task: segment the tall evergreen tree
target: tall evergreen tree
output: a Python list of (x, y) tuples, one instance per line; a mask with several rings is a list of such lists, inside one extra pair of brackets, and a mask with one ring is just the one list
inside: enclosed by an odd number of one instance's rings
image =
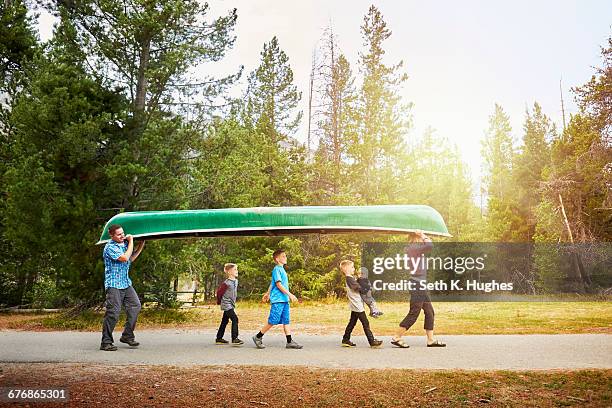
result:
[(401, 72), (403, 61), (395, 65), (388, 65), (382, 60), (385, 53), (383, 44), (392, 34), (379, 10), (375, 6), (371, 6), (364, 18), (361, 28), (365, 49), (360, 55), (359, 64), (363, 78), (359, 99), (359, 109), (360, 123), (356, 141), (350, 149), (354, 160), (353, 176), (357, 193), (363, 203), (370, 204), (395, 201), (395, 197), (397, 169), (396, 165), (403, 150), (403, 137), (409, 124), (407, 108), (401, 105), (398, 89), (408, 76)]
[(520, 222), (520, 218), (516, 211), (514, 188), (512, 182), (513, 161), (515, 155), (509, 118), (500, 105), (495, 104), (495, 109), (489, 120), (489, 126), (482, 144), (482, 155), (484, 159), (484, 183), (486, 187), (488, 199), (487, 204), (487, 216), (490, 238), (495, 241), (511, 241), (516, 239), (512, 226)]
[[(14, 141), (12, 129), (9, 120), (13, 104), (17, 95), (27, 87), (28, 73), (28, 67), (33, 61), (38, 48), (38, 44), (34, 29), (34, 20), (28, 13), (27, 7), (22, 0), (0, 2), (0, 186), (5, 186), (2, 178), (10, 158), (9, 154), (10, 148)], [(1, 201), (4, 194), (0, 194), (0, 209), (2, 206)]]
[(295, 132), (302, 116), (302, 112), (297, 110), (297, 106), (301, 98), (301, 94), (294, 83), (293, 72), (289, 64), (289, 59), (279, 45), (278, 39), (275, 35), (270, 42), (264, 44), (261, 54), (260, 64), (250, 75), (248, 80), (247, 113), (250, 121), (256, 127), (257, 131), (266, 137), (270, 143), (275, 144), (288, 141), (287, 137)]
[(592, 119), (593, 125), (601, 135), (604, 142), (608, 144), (612, 144), (612, 99), (610, 95), (612, 87), (612, 35), (607, 40), (607, 47), (602, 47), (601, 51), (603, 62), (603, 66), (595, 69), (595, 73), (587, 83), (582, 86), (573, 89), (578, 99), (582, 111)]
[(263, 205), (276, 205), (303, 204), (307, 193), (306, 185), (308, 178), (306, 161), (307, 153), (297, 140), (292, 137), (303, 114), (297, 108), (301, 95), (294, 83), (293, 71), (290, 66), (288, 57), (280, 47), (277, 38), (273, 37), (271, 41), (264, 44), (259, 65), (249, 76), (246, 103), (243, 114), (246, 127), (264, 139), (262, 154), (266, 182), (265, 187), (267, 191)]
[[(603, 66), (596, 69), (595, 75), (585, 85), (574, 89), (578, 99), (579, 113), (572, 116), (566, 130), (553, 140), (551, 148), (552, 159), (550, 167), (546, 169), (545, 190), (546, 195), (539, 213), (537, 229), (538, 240), (572, 240), (580, 242), (607, 241), (612, 240), (612, 164), (612, 137), (610, 132), (612, 128), (612, 105), (609, 98), (612, 93), (612, 36), (607, 40), (607, 47), (602, 48)], [(567, 224), (561, 213), (561, 200), (567, 216)], [(553, 209), (555, 216), (551, 217), (547, 214), (546, 209)]]
[(102, 0), (94, 2), (65, 2), (51, 8), (55, 12), (64, 13), (76, 27), (75, 42), (83, 54), (89, 74), (101, 79), (106, 86), (120, 88), (130, 101), (129, 115), (124, 125), (128, 139), (118, 155), (117, 171), (125, 175), (124, 193), (118, 196), (114, 207), (129, 209), (170, 208), (180, 205), (180, 200), (165, 193), (179, 191), (179, 186), (167, 183), (172, 180), (181, 181), (186, 170), (182, 165), (196, 134), (186, 130), (177, 114), (181, 107), (201, 107), (195, 112), (200, 116), (205, 112), (215, 113), (214, 106), (221, 94), (238, 76), (232, 75), (219, 79), (205, 77), (196, 79), (189, 75), (189, 69), (202, 63), (219, 61), (232, 46), (235, 39), (233, 32), (237, 17), (235, 8), (225, 15), (211, 20), (208, 16), (208, 5), (194, 0), (174, 0), (158, 3), (147, 0)]
[(339, 49), (336, 38), (330, 26), (324, 32), (321, 45), (318, 54), (318, 64), (314, 79), (315, 87), (315, 112), (314, 116), (317, 120), (314, 131), (319, 137), (318, 147), (315, 156), (315, 177), (313, 188), (317, 193), (316, 201), (320, 204), (344, 203), (352, 199), (347, 175), (348, 171), (348, 150), (352, 141), (355, 140), (356, 117), (355, 106), (357, 97), (354, 86), (354, 78), (348, 61)]
[[(218, 80), (207, 78), (197, 84), (188, 74), (192, 66), (201, 62), (219, 60), (233, 43), (232, 31), (236, 18), (235, 10), (211, 22), (206, 21), (206, 7), (195, 1), (173, 1), (160, 6), (147, 1), (121, 2), (109, 0), (92, 3), (59, 2), (49, 6), (60, 19), (48, 52), (32, 67), (31, 84), (19, 97), (10, 115), (10, 123), (15, 129), (15, 142), (11, 150), (11, 170), (6, 173), (7, 192), (6, 209), (2, 219), (7, 223), (5, 237), (19, 247), (28, 263), (17, 266), (24, 274), (20, 300), (48, 278), (73, 296), (70, 300), (83, 299), (100, 290), (103, 275), (98, 248), (90, 245), (97, 240), (101, 225), (115, 212), (124, 209), (165, 209), (184, 208), (188, 201), (186, 188), (190, 158), (197, 154), (194, 148), (198, 134), (193, 125), (182, 120), (175, 103), (182, 104), (181, 95), (199, 93), (198, 105), (216, 98), (236, 76)], [(138, 269), (133, 276), (137, 285), (152, 281), (167, 287), (168, 271), (175, 276), (180, 270), (173, 259), (180, 253), (181, 242), (162, 242), (144, 255), (143, 266), (150, 265), (148, 271)], [(145, 273), (148, 279), (139, 279), (138, 273)], [(155, 265), (165, 265), (163, 274)], [(47, 197), (39, 201), (33, 197)]]
[(26, 91), (33, 63), (40, 48), (35, 31), (35, 22), (33, 16), (29, 15), (26, 5), (22, 0), (12, 0), (0, 2), (0, 254), (0, 304), (11, 304), (18, 303), (31, 281), (21, 266), (30, 256), (18, 243), (14, 242), (7, 237), (7, 228), (5, 224), (5, 216), (9, 198), (7, 192), (8, 183), (6, 171), (12, 167), (13, 151), (16, 141), (16, 130), (9, 120), (19, 94)]
[(28, 14), (28, 9), (22, 0), (12, 0), (0, 2), (0, 92), (10, 95), (16, 91), (16, 87), (23, 85), (20, 80), (25, 79), (24, 72), (27, 62), (32, 60), (38, 46), (34, 28), (35, 22), (33, 17)]
[(122, 138), (121, 122), (125, 119), (126, 100), (118, 92), (106, 89), (100, 82), (89, 77), (83, 68), (84, 60), (63, 40), (74, 33), (70, 23), (63, 19), (57, 27), (48, 55), (36, 59), (35, 76), (30, 78), (28, 88), (17, 97), (9, 120), (14, 130), (14, 143), (11, 147), (10, 169), (6, 173), (7, 204), (3, 219), (6, 230), (5, 236), (21, 253), (21, 262), (17, 267), (17, 286), (20, 292), (16, 302), (26, 302), (32, 299), (34, 285), (49, 282), (66, 291), (64, 297), (56, 300), (67, 302), (82, 298), (87, 298), (100, 289), (101, 278), (98, 248), (92, 245), (99, 233), (100, 222), (98, 208), (107, 206), (120, 191), (111, 189), (112, 179), (109, 175), (115, 163), (115, 152), (106, 148)]
[(540, 106), (536, 101), (531, 112), (527, 110), (523, 128), (524, 132), (521, 150), (514, 159), (513, 182), (516, 188), (517, 211), (520, 215), (522, 222), (515, 226), (514, 234), (521, 241), (532, 241), (535, 232), (536, 220), (535, 210), (541, 201), (541, 184), (544, 179), (544, 169), (550, 165), (551, 156), (550, 144), (556, 135), (555, 126), (542, 111)]

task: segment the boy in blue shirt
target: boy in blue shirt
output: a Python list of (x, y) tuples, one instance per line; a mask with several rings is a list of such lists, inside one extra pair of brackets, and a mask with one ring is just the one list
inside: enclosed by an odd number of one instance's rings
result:
[(275, 325), (282, 324), (287, 341), (286, 348), (291, 349), (301, 349), (303, 346), (295, 342), (292, 338), (290, 328), (290, 311), (289, 302), (298, 300), (293, 294), (289, 292), (289, 286), (288, 277), (284, 267), (287, 262), (287, 256), (284, 250), (276, 250), (273, 254), (273, 259), (276, 264), (272, 271), (271, 283), (269, 289), (263, 296), (263, 301), (270, 301), (271, 307), (267, 324), (252, 338), (257, 348), (261, 349), (265, 348), (262, 341), (263, 335), (271, 328)]

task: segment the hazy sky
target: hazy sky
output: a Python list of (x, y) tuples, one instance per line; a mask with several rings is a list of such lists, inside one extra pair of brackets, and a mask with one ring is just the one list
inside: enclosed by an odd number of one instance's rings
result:
[[(510, 116), (514, 135), (517, 140), (521, 137), (525, 108), (537, 100), (546, 112), (560, 127), (561, 121), (559, 81), (563, 77), (563, 89), (567, 113), (577, 112), (570, 88), (585, 83), (593, 73), (592, 67), (601, 65), (600, 48), (612, 32), (612, 0), (498, 1), (405, 1), (319, 0), (297, 1), (263, 0), (220, 0), (211, 2), (211, 16), (216, 15), (234, 7), (238, 8), (237, 42), (224, 61), (203, 67), (202, 71), (208, 73), (233, 72), (240, 64), (245, 66), (244, 83), (249, 72), (257, 66), (263, 44), (276, 35), (283, 50), (287, 53), (298, 86), (303, 93), (302, 107), (306, 116), (308, 85), (312, 52), (321, 36), (324, 27), (332, 23), (342, 51), (352, 64), (353, 72), (358, 73), (357, 58), (362, 46), (360, 26), (370, 4), (377, 5), (393, 34), (385, 45), (387, 62), (395, 63), (403, 59), (405, 71), (409, 76), (402, 92), (405, 102), (414, 102), (412, 134), (421, 134), (428, 125), (458, 145), (466, 161), (470, 164), (474, 178), (478, 177), (480, 164), (480, 143), (495, 102), (499, 103)], [(47, 39), (51, 30), (51, 20), (43, 16), (40, 23), (41, 37)], [(305, 119), (296, 137), (305, 141), (306, 124)]]

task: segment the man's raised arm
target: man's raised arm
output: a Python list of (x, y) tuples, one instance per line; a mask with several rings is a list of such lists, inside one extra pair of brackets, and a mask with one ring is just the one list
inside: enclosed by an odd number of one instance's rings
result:
[(145, 241), (141, 241), (138, 246), (135, 253), (130, 257), (131, 262), (135, 261), (138, 256), (139, 256), (143, 249), (145, 244)]
[(132, 235), (127, 235), (126, 238), (128, 241), (128, 247), (125, 253), (120, 256), (120, 257), (116, 259), (121, 262), (127, 262), (130, 257), (132, 256), (133, 248), (133, 239)]

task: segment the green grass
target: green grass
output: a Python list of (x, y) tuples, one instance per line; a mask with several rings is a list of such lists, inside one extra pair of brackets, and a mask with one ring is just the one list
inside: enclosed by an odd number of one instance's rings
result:
[[(437, 334), (520, 334), (589, 333), (612, 333), (612, 302), (441, 302), (433, 304), (436, 311), (435, 325)], [(298, 331), (309, 333), (333, 333), (343, 330), (350, 314), (346, 302), (337, 300), (309, 301), (292, 305), (291, 315), (292, 323)], [(206, 305), (191, 309), (168, 309), (144, 308), (138, 319), (138, 328), (189, 328), (212, 329), (217, 327), (222, 314), (216, 305)], [(76, 317), (68, 319), (59, 313), (22, 316), (0, 313), (0, 329), (7, 329), (100, 331), (103, 312), (87, 311)], [(378, 305), (386, 314), (380, 318), (370, 320), (373, 330), (376, 335), (392, 335), (408, 310), (408, 302), (382, 302)], [(258, 302), (238, 302), (236, 311), (240, 319), (241, 328), (251, 330), (258, 329), (267, 319), (269, 305)], [(422, 334), (422, 314), (410, 333)], [(126, 318), (121, 314), (120, 323)]]
[[(152, 309), (143, 309), (138, 318), (138, 323), (140, 327), (172, 327), (197, 323), (201, 320), (201, 314), (194, 310), (160, 309), (154, 308)], [(44, 316), (37, 322), (41, 328), (47, 329), (60, 330), (95, 331), (100, 329), (103, 316), (103, 312), (86, 311), (76, 317), (68, 319), (59, 314), (55, 314), (50, 316)], [(119, 322), (125, 321), (126, 317), (123, 311), (119, 318)]]

